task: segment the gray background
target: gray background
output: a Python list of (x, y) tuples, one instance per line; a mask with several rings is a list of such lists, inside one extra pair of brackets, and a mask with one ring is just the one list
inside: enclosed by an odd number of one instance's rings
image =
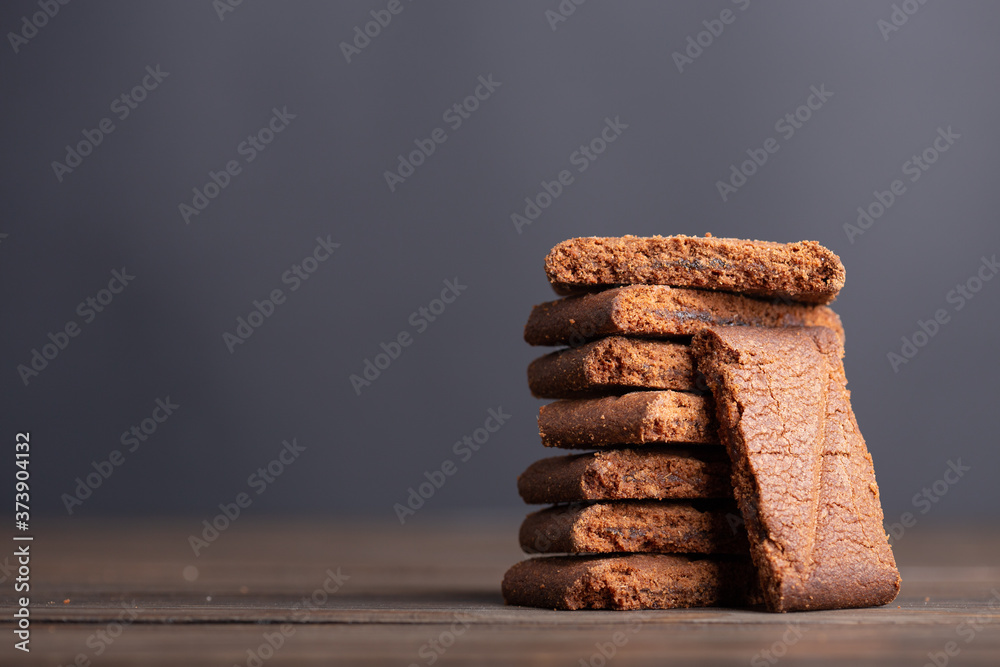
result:
[[(156, 398), (168, 396), (182, 406), (73, 515), (183, 513), (200, 518), (247, 489), (247, 476), (276, 457), (283, 439), (296, 437), (307, 451), (254, 501), (253, 513), (367, 513), (394, 522), (393, 506), (452, 454), (452, 443), (482, 425), (488, 409), (500, 406), (513, 416), (407, 524), (450, 510), (522, 511), (514, 478), (542, 455), (524, 368), (539, 351), (522, 343), (522, 327), (532, 304), (553, 298), (541, 266), (548, 248), (566, 238), (585, 235), (712, 234), (784, 241), (816, 239), (842, 256), (849, 280), (835, 306), (847, 328), (847, 369), (857, 417), (874, 458), (889, 522), (914, 509), (912, 498), (958, 460), (972, 469), (932, 509), (934, 519), (996, 516), (1000, 502), (996, 427), (999, 280), (990, 282), (958, 313), (946, 300), (947, 291), (976, 274), (982, 257), (1000, 251), (996, 196), (1000, 4), (988, 2), (927, 3), (885, 41), (876, 24), (893, 12), (890, 2), (751, 2), (745, 12), (730, 2), (587, 2), (553, 32), (543, 13), (558, 2), (403, 2), (404, 10), (348, 65), (338, 46), (386, 3), (244, 2), (221, 21), (209, 2), (75, 2), (63, 7), (16, 55), (6, 39), (0, 50), (3, 110), (0, 281), (3, 287), (3, 439), (31, 430), (35, 510), (66, 516), (60, 497), (120, 445), (119, 434), (150, 415)], [(342, 247), (232, 355), (221, 335), (280, 283), (281, 274), (328, 235)], [(123, 265), (136, 279), (26, 388), (15, 370), (93, 294)], [(568, 164), (571, 152), (597, 135), (610, 115), (629, 127), (533, 224), (518, 235), (509, 216)], [(867, 232), (850, 243), (842, 226), (901, 174), (902, 164), (949, 126), (962, 137)], [(390, 339), (455, 276), (469, 288), (359, 397), (347, 380)], [(157, 64), (170, 76), (60, 184), (50, 165), (110, 112), (109, 104)], [(269, 119), (273, 106), (297, 117), (190, 225), (177, 210)], [(405, 183), (390, 193), (382, 173), (439, 126), (449, 137)], [(714, 184), (772, 135), (782, 148), (724, 204)], [(912, 361), (894, 373), (885, 357), (941, 307), (953, 317)], [(670, 57), (729, 6), (737, 19), (681, 74)], [(835, 94), (792, 138), (780, 138), (773, 125), (821, 84)], [(502, 84), (458, 130), (447, 129), (441, 114), (489, 75)], [(20, 0), (0, 8), (0, 27), (6, 35), (39, 7)]]

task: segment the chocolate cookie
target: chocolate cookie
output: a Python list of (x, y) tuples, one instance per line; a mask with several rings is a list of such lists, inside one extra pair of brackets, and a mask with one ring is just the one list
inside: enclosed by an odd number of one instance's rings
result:
[(635, 339), (613, 336), (595, 341), (576, 348), (565, 349), (545, 355), (533, 361), (528, 367), (528, 382), (533, 395), (540, 398), (572, 398), (621, 393), (630, 389), (667, 389), (690, 391), (697, 389), (696, 374), (688, 345), (671, 342)]
[(695, 394), (672, 391), (641, 391), (613, 397), (561, 400), (540, 407), (538, 422), (542, 442), (544, 446), (576, 449), (595, 448), (613, 445), (631, 445), (655, 442), (673, 442), (718, 444), (718, 436), (709, 398)]
[(524, 338), (530, 345), (563, 345), (578, 346), (589, 340), (609, 335), (624, 335), (649, 337), (690, 336), (711, 325), (743, 325), (773, 327), (792, 326), (826, 326), (832, 328), (843, 338), (843, 329), (838, 316), (827, 306), (771, 302), (728, 293), (660, 286), (633, 285), (585, 295), (569, 297), (537, 305), (532, 310), (524, 332)]
[(567, 610), (592, 609), (631, 610), (755, 604), (759, 598), (756, 579), (749, 558), (715, 556), (702, 558), (665, 554), (633, 554), (614, 556), (558, 556), (538, 557), (517, 563), (508, 570), (503, 579), (502, 591), (506, 604)]
[(824, 328), (719, 328), (697, 334), (691, 347), (715, 397), (721, 436), (731, 456), (736, 497), (747, 527), (753, 557), (768, 608), (777, 611), (877, 606), (894, 600), (901, 582), (883, 526), (883, 516), (872, 462), (851, 408), (842, 362), (843, 346), (835, 332)]
[(707, 445), (688, 450), (656, 445), (648, 445), (637, 449), (618, 449), (566, 456), (551, 457), (534, 462), (518, 479), (518, 491), (526, 503), (554, 503), (593, 500), (694, 498), (732, 498), (729, 460), (724, 448)]
[(733, 501), (608, 501), (589, 504), (577, 503), (546, 508), (528, 515), (520, 527), (520, 545), (526, 553), (608, 553), (619, 552), (642, 553), (714, 553), (749, 554), (745, 528)]
[(545, 270), (555, 291), (560, 294), (570, 294), (583, 289), (597, 289), (626, 284), (647, 284), (715, 290), (825, 304), (833, 300), (845, 283), (845, 270), (838, 256), (818, 243), (809, 240), (790, 244), (709, 237), (680, 236), (671, 236), (602, 238), (594, 237), (570, 239), (555, 246), (545, 259)]

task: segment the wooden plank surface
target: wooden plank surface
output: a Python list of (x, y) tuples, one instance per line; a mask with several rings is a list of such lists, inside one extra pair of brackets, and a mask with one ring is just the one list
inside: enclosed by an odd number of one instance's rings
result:
[[(403, 527), (393, 521), (263, 521), (241, 518), (195, 556), (188, 537), (200, 529), (198, 521), (50, 521), (39, 527), (32, 543), (32, 652), (13, 651), (12, 624), (3, 624), (0, 664), (191, 664), (397, 664), (659, 665), (668, 664), (831, 664), (855, 663), (917, 665), (947, 659), (949, 665), (1000, 665), (1000, 529), (981, 526), (951, 527), (918, 525), (894, 546), (904, 579), (900, 599), (885, 608), (776, 615), (756, 610), (702, 609), (649, 612), (559, 612), (503, 606), (498, 586), (506, 567), (523, 557), (516, 545), (517, 517), (479, 517), (438, 521), (416, 518)], [(4, 619), (10, 619), (14, 605), (10, 579), (3, 583), (0, 605)]]

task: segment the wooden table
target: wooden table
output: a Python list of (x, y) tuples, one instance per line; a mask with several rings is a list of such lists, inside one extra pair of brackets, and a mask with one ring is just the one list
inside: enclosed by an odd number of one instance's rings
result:
[[(982, 526), (948, 527), (921, 524), (908, 530), (895, 547), (904, 583), (899, 600), (884, 608), (779, 615), (750, 610), (702, 609), (649, 612), (558, 612), (504, 606), (498, 588), (505, 568), (522, 557), (516, 545), (517, 518), (472, 516), (445, 521), (417, 515), (401, 527), (392, 517), (361, 521), (264, 521), (242, 516), (195, 557), (188, 536), (201, 529), (198, 520), (87, 521), (39, 520), (31, 550), (31, 654), (14, 651), (12, 578), (2, 582), (3, 629), (0, 664), (79, 665), (169, 665), (390, 664), (394, 665), (491, 664), (505, 665), (832, 664), (924, 665), (934, 653), (939, 665), (1000, 665), (1000, 529)], [(15, 550), (8, 534), (0, 562)]]

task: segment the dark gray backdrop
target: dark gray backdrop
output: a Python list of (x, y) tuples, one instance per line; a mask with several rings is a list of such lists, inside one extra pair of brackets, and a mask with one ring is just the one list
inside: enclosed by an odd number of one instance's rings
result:
[[(558, 11), (559, 2), (401, 2), (402, 11), (347, 63), (340, 46), (390, 3), (247, 2), (222, 15), (210, 2), (70, 2), (14, 51), (9, 34), (0, 48), (3, 114), (0, 282), (3, 286), (3, 436), (31, 430), (35, 509), (65, 515), (64, 496), (117, 449), (122, 464), (74, 510), (74, 517), (112, 513), (215, 513), (215, 507), (250, 489), (254, 512), (371, 513), (394, 522), (393, 506), (450, 458), (456, 471), (408, 523), (454, 508), (520, 510), (515, 476), (542, 455), (524, 368), (537, 353), (520, 338), (531, 305), (553, 298), (542, 270), (543, 255), (559, 240), (584, 235), (703, 233), (784, 241), (816, 239), (841, 254), (848, 283), (835, 305), (847, 329), (847, 370), (858, 419), (876, 463), (887, 518), (997, 516), (997, 336), (1000, 280), (988, 281), (960, 309), (949, 291), (966, 282), (1000, 249), (996, 196), (1000, 6), (993, 2), (907, 3), (874, 2), (586, 2), (552, 30), (546, 11)], [(275, 288), (283, 288), (287, 301), (231, 355), (222, 336)], [(177, 208), (231, 159), (243, 169), (188, 225)], [(414, 340), (359, 397), (348, 380), (403, 330)], [(724, 203), (715, 184), (772, 136), (781, 147)], [(383, 174), (440, 126), (448, 138), (392, 193)], [(575, 181), (520, 234), (510, 218), (565, 168)], [(27, 386), (16, 370), (72, 319), (81, 330)], [(258, 495), (247, 479), (293, 437), (307, 449)], [(897, 178), (907, 190), (853, 243), (844, 228)], [(151, 415), (157, 398), (181, 405), (134, 453), (120, 443), (120, 434)], [(281, 276), (327, 236), (341, 246), (293, 293)], [(52, 167), (106, 117), (116, 128), (60, 182)], [(451, 448), (499, 407), (513, 416), (465, 462)], [(949, 320), (896, 372), (887, 358), (941, 308)], [(296, 116), (251, 163), (237, 146), (267, 124), (275, 107)], [(468, 288), (419, 334), (408, 319), (455, 278)], [(87, 324), (76, 306), (99, 292), (122, 266), (136, 278)], [(629, 126), (580, 174), (572, 153), (599, 134), (608, 117)], [(454, 130), (442, 113), (475, 92), (480, 75), (501, 84)], [(774, 123), (806, 102), (813, 86), (834, 93), (790, 137)], [(143, 81), (148, 66), (168, 74), (125, 119), (111, 102)], [(939, 128), (958, 137), (913, 183), (903, 164), (932, 145)], [(40, 6), (19, 0), (0, 9), (2, 32), (21, 32)], [(673, 55), (722, 25), (723, 31), (679, 72)], [(935, 503), (913, 498), (945, 475), (950, 461), (970, 469), (938, 484)]]

